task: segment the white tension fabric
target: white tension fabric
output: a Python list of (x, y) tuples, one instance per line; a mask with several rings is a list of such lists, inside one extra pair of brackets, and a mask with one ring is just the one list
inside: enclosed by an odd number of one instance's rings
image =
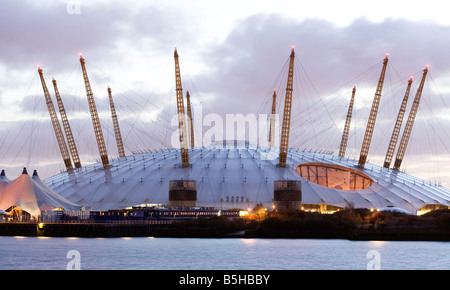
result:
[(73, 210), (81, 209), (81, 206), (75, 204), (59, 195), (47, 186), (44, 183), (39, 177), (36, 171), (34, 173), (32, 177), (30, 177), (25, 169), (19, 177), (9, 182), (4, 174), (0, 180), (0, 209), (5, 210), (14, 205), (29, 213), (31, 216), (38, 217), (41, 213), (42, 210), (51, 210), (55, 208), (63, 207), (64, 209)]
[[(109, 169), (104, 169), (101, 163), (94, 164), (56, 175), (45, 180), (45, 184), (67, 200), (86, 209), (99, 210), (116, 209), (145, 204), (169, 204), (169, 180), (195, 180), (197, 184), (197, 206), (214, 207), (224, 209), (235, 208), (248, 209), (260, 204), (271, 209), (273, 203), (273, 183), (278, 180), (301, 180), (302, 204), (329, 205), (343, 208), (351, 203), (354, 207), (378, 209), (388, 207), (396, 207), (414, 214), (426, 205), (450, 206), (450, 190), (412, 176), (402, 172), (367, 163), (364, 169), (357, 168), (358, 161), (327, 154), (291, 149), (288, 154), (287, 165), (283, 168), (278, 166), (278, 149), (254, 147), (232, 141), (211, 147), (189, 149), (190, 167), (182, 168), (179, 148), (142, 153), (111, 160)], [(335, 186), (337, 177), (344, 176), (342, 184), (332, 187), (324, 186), (323, 182), (315, 182), (313, 178), (301, 177), (299, 165), (313, 164), (313, 168), (319, 164), (330, 165), (327, 174), (338, 168), (335, 175), (327, 178)], [(361, 186), (354, 187), (342, 186), (352, 180), (352, 176), (358, 176)], [(345, 174), (345, 169), (357, 175)]]

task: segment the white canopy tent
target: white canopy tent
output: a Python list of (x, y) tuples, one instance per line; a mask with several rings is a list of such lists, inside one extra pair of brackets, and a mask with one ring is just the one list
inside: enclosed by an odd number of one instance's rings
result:
[[(45, 185), (39, 177), (36, 170), (31, 178), (28, 174), (26, 168), (24, 168), (23, 172), (19, 177), (14, 180), (7, 182), (3, 180), (0, 180), (0, 208), (2, 210), (6, 210), (12, 206), (16, 206), (27, 212), (32, 216), (36, 217), (40, 215), (42, 210), (51, 210), (55, 208), (62, 207), (65, 209), (74, 210), (80, 209), (81, 207), (62, 197)], [(4, 188), (1, 188), (4, 184)]]

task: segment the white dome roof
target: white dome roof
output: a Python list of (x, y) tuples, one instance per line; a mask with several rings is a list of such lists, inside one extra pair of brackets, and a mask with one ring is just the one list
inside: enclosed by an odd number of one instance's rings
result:
[[(142, 153), (111, 160), (109, 169), (103, 169), (101, 163), (89, 165), (53, 176), (45, 180), (46, 184), (60, 195), (79, 205), (96, 210), (116, 209), (143, 204), (169, 204), (169, 180), (197, 180), (197, 206), (224, 208), (250, 208), (260, 203), (267, 207), (273, 206), (273, 183), (277, 180), (301, 180), (302, 196), (302, 204), (323, 204), (344, 207), (351, 202), (356, 208), (370, 208), (377, 209), (389, 206), (394, 206), (413, 213), (424, 206), (430, 204), (450, 206), (450, 190), (401, 172), (366, 163), (364, 170), (357, 168), (358, 161), (327, 154), (291, 149), (288, 155), (287, 166), (283, 168), (278, 167), (278, 148), (270, 149), (250, 146), (243, 144), (225, 142), (221, 146), (189, 149), (190, 168), (181, 168), (180, 149), (171, 149)], [(344, 190), (322, 186), (301, 177), (296, 170), (298, 166), (306, 163), (324, 163), (349, 168), (371, 178), (373, 183), (369, 188), (356, 190)]]

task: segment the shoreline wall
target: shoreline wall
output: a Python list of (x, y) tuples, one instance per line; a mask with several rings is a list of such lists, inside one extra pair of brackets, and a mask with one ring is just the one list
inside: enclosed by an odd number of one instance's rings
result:
[(192, 228), (182, 228), (174, 229), (169, 227), (170, 222), (139, 223), (46, 223), (42, 225), (38, 223), (0, 223), (0, 236), (18, 236), (73, 237), (88, 238), (103, 237), (107, 238), (124, 237), (146, 237), (151, 236), (156, 237), (179, 238), (267, 238), (274, 239), (281, 238), (304, 239), (345, 239), (357, 241), (379, 240), (390, 241), (450, 241), (450, 229), (422, 228), (400, 228), (354, 227), (348, 230), (335, 230), (323, 231), (322, 229), (301, 231), (295, 233), (279, 231), (275, 233), (261, 232), (257, 230), (246, 229), (238, 232), (223, 232), (212, 229)]

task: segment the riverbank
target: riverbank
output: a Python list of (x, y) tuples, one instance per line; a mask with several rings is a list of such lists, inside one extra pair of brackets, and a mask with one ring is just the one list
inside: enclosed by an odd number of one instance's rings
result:
[(85, 238), (106, 237), (150, 237), (191, 238), (245, 238), (296, 239), (337, 239), (360, 240), (413, 241), (450, 241), (450, 210), (438, 211), (421, 217), (388, 212), (372, 213), (362, 210), (351, 209), (336, 213), (332, 215), (327, 214), (309, 213), (298, 211), (272, 214), (261, 220), (252, 220), (241, 218), (216, 217), (208, 218), (198, 218), (181, 221), (165, 220), (113, 222), (54, 223), (10, 222), (0, 223), (0, 236), (35, 236), (58, 237), (81, 237)]
[(299, 211), (271, 213), (262, 220), (224, 219), (201, 219), (172, 224), (166, 228), (162, 228), (155, 231), (155, 237), (192, 238), (208, 237), (213, 238), (228, 238), (235, 237), (246, 238), (297, 239), (337, 239), (360, 240), (409, 241), (450, 241), (450, 211), (446, 210), (438, 211), (422, 216), (413, 216), (395, 212), (372, 212), (367, 209), (347, 209), (331, 215), (305, 212)]
[(333, 239), (366, 240), (405, 241), (450, 241), (450, 230), (446, 230), (433, 228), (395, 228), (373, 227), (354, 227), (347, 229), (334, 229), (325, 231), (321, 229), (311, 230), (300, 230), (295, 232), (289, 231), (279, 231), (271, 233), (258, 229), (250, 229), (246, 228), (234, 230), (228, 230), (198, 227), (198, 228), (189, 227), (184, 229), (180, 228), (174, 229), (167, 225), (141, 224), (94, 224), (84, 223), (62, 224), (55, 223), (49, 224), (45, 224), (43, 228), (39, 228), (39, 224), (33, 223), (2, 223), (0, 226), (0, 236), (31, 236), (97, 238), (134, 237), (187, 238), (259, 238), (282, 239)]
[(156, 229), (166, 227), (171, 223), (162, 221), (157, 222), (123, 223), (56, 223), (12, 222), (8, 222), (0, 223), (0, 236), (33, 236), (56, 237), (70, 237), (93, 238), (102, 237), (106, 238), (123, 237), (144, 237), (153, 236)]

